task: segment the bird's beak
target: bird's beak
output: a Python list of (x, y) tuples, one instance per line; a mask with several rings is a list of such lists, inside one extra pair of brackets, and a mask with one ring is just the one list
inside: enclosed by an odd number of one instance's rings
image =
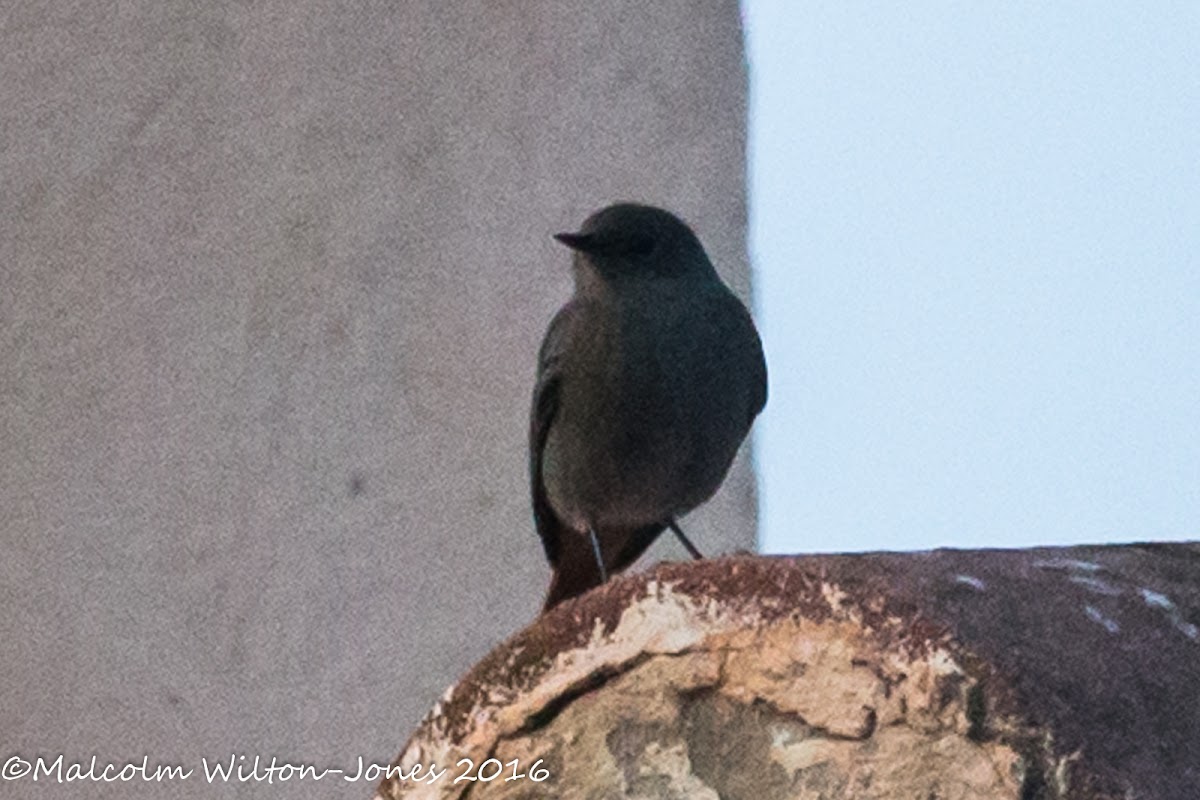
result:
[(554, 238), (563, 244), (574, 250), (587, 253), (595, 250), (597, 243), (594, 236), (590, 234), (576, 233), (559, 233), (554, 235)]

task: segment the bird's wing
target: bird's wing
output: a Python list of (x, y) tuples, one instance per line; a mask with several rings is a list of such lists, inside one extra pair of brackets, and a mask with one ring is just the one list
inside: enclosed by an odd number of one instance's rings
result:
[(531, 408), (530, 423), (529, 458), (532, 504), (536, 528), (542, 541), (546, 556), (552, 567), (557, 568), (561, 557), (561, 538), (565, 528), (550, 505), (542, 478), (542, 457), (549, 432), (557, 413), (563, 376), (562, 364), (571, 339), (570, 333), (582, 313), (582, 305), (573, 301), (564, 306), (551, 321), (539, 352), (536, 379)]
[[(535, 522), (548, 561), (554, 572), (544, 605), (547, 610), (600, 584), (602, 577), (592, 551), (585, 538), (571, 531), (551, 507), (543, 479), (543, 456), (548, 436), (558, 412), (564, 378), (563, 366), (589, 308), (585, 302), (573, 301), (562, 308), (551, 322), (539, 352), (537, 375), (531, 409), (529, 459), (532, 503)], [(662, 529), (662, 525), (631, 533), (633, 541), (622, 547), (610, 567), (614, 573), (637, 557)]]
[(747, 424), (751, 424), (765, 406), (768, 392), (767, 369), (761, 341), (749, 311), (743, 303), (728, 289), (719, 296), (717, 319), (722, 320), (725, 333), (733, 341), (741, 344), (740, 351), (736, 357), (748, 371), (749, 386), (750, 414)]

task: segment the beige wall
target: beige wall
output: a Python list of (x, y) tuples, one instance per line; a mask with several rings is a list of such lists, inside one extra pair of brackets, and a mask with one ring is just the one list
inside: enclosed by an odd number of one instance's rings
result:
[[(198, 760), (238, 753), (352, 768), (356, 757), (387, 761), (442, 690), (484, 652), (534, 617), (549, 577), (528, 509), (525, 439), (535, 351), (548, 318), (570, 292), (568, 254), (548, 237), (612, 199), (640, 199), (669, 206), (693, 222), (726, 277), (747, 296), (744, 177), (746, 79), (737, 3), (667, 2), (175, 2), (11, 4), (0, 26), (0, 453), (0, 673), (0, 754), (181, 764), (198, 772), (187, 782), (2, 786), (26, 796), (232, 796), (235, 787), (205, 785)], [(755, 500), (744, 460), (717, 498), (685, 527), (709, 551), (751, 546)], [(255, 787), (261, 796), (368, 796), (371, 786), (333, 780)], [(663, 542), (655, 557), (679, 556)]]

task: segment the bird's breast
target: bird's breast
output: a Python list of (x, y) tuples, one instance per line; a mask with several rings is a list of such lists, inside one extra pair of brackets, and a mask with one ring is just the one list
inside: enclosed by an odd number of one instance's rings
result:
[(681, 291), (648, 292), (606, 305), (588, 320), (565, 363), (560, 406), (545, 447), (547, 491), (552, 504), (565, 519), (592, 519), (592, 524), (642, 525), (686, 512), (712, 495), (720, 484), (749, 426), (747, 371), (735, 327), (728, 320), (728, 299)]

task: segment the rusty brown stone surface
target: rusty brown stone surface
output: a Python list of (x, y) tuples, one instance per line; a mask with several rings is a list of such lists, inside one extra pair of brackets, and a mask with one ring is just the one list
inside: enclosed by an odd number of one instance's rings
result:
[[(621, 578), (544, 616), (489, 655), (452, 689), (405, 746), (397, 765), (451, 768), (441, 780), (386, 780), (379, 792), (385, 798), (519, 797), (924, 798), (1200, 798), (1200, 633), (1200, 545), (1180, 544), (777, 558), (743, 556), (660, 566), (647, 573)], [(461, 758), (507, 764), (505, 776), (539, 765), (547, 780), (453, 782)]]

